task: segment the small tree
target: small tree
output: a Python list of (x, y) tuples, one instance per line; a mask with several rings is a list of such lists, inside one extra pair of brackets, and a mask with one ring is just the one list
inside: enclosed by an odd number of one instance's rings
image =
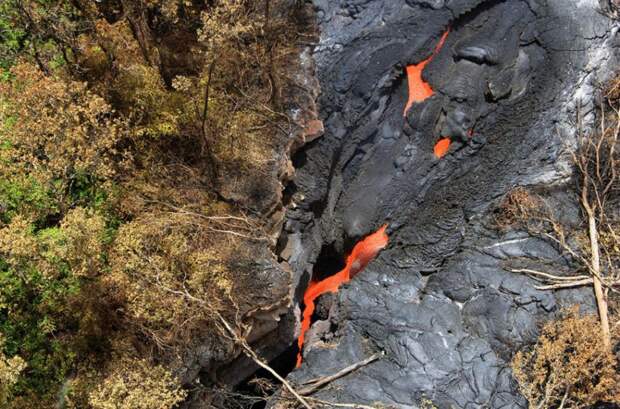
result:
[[(610, 205), (618, 204), (614, 197), (618, 187), (618, 155), (616, 148), (620, 131), (620, 113), (611, 101), (609, 105), (614, 117), (607, 119), (605, 107), (600, 110), (600, 130), (589, 135), (583, 132), (580, 116), (578, 123), (578, 148), (573, 157), (578, 169), (579, 182), (580, 203), (587, 220), (590, 256), (588, 268), (591, 275), (600, 319), (603, 343), (606, 347), (610, 349), (610, 328), (607, 296), (608, 290), (612, 283), (608, 281), (605, 289), (603, 275), (604, 271), (601, 267), (601, 253), (600, 236), (604, 234), (611, 235), (616, 246), (620, 243), (615, 235), (611, 217)], [(605, 270), (607, 278), (611, 278), (615, 268), (611, 255), (613, 251), (604, 248), (608, 256), (608, 264)]]

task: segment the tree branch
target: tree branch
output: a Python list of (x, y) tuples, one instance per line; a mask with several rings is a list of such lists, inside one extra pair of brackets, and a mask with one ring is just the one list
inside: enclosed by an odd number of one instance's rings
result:
[(298, 391), (300, 395), (307, 395), (311, 394), (322, 387), (357, 370), (358, 369), (371, 363), (375, 361), (384, 355), (382, 351), (381, 353), (376, 353), (369, 357), (361, 361), (351, 365), (341, 370), (334, 374), (327, 376), (313, 379), (303, 384), (309, 385), (303, 388)]

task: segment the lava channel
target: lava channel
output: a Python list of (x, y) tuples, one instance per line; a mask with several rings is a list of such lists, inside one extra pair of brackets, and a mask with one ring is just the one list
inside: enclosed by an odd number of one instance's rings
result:
[(311, 319), (315, 309), (315, 299), (321, 295), (329, 292), (336, 293), (341, 285), (350, 281), (352, 278), (366, 267), (388, 243), (388, 236), (386, 232), (387, 225), (383, 225), (380, 229), (366, 237), (355, 245), (352, 251), (347, 258), (345, 267), (337, 273), (319, 282), (310, 282), (310, 283), (304, 295), (304, 302), (305, 306), (301, 324), (301, 331), (298, 340), (299, 353), (297, 359), (297, 368), (302, 364), (302, 351), (305, 335), (311, 324)]
[[(407, 66), (406, 70), (408, 82), (408, 100), (404, 110), (403, 115), (405, 116), (408, 111), (414, 103), (422, 102), (434, 94), (432, 87), (422, 77), (423, 70), (426, 66), (440, 50), (445, 42), (450, 30), (448, 29), (441, 37), (431, 56), (417, 64)], [(448, 137), (444, 137), (437, 142), (434, 148), (434, 153), (437, 158), (441, 158), (448, 152), (451, 141)]]

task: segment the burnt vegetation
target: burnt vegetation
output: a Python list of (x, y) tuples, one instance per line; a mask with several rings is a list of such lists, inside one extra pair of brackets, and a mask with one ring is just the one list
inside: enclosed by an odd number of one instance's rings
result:
[(287, 115), (301, 43), (311, 41), (303, 5), (279, 0), (158, 1), (6, 0), (0, 4), (0, 408), (169, 408), (199, 395), (206, 405), (217, 404), (216, 389), (198, 384), (184, 384), (179, 374), (188, 350), (204, 344), (220, 359), (237, 354), (247, 346), (229, 322), (242, 326), (243, 317), (253, 307), (253, 265), (257, 254), (273, 245), (270, 233), (273, 213), (278, 201), (283, 163), (279, 159), (294, 125)]
[(576, 121), (576, 146), (567, 147), (575, 167), (573, 196), (569, 199), (577, 203), (580, 217), (577, 222), (562, 215), (562, 211), (546, 189), (516, 188), (506, 196), (496, 212), (495, 223), (499, 229), (520, 228), (556, 247), (567, 263), (554, 264), (544, 260), (511, 263), (507, 268), (515, 273), (528, 275), (539, 283), (535, 287), (540, 290), (553, 291), (590, 286), (595, 297), (598, 315), (580, 313), (578, 305), (563, 311), (556, 320), (543, 324), (540, 337), (535, 345), (517, 353), (512, 362), (513, 371), (522, 392), (533, 408), (581, 408), (620, 403), (618, 347), (620, 343), (618, 332), (619, 324), (620, 249), (619, 222), (619, 152), (618, 139), (620, 132), (619, 99), (620, 79), (615, 79), (601, 89), (602, 98), (597, 115), (597, 126), (586, 131), (579, 114)]

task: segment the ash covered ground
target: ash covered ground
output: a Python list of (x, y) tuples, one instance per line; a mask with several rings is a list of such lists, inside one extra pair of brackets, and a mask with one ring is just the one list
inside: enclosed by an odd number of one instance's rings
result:
[[(616, 27), (595, 1), (537, 0), (314, 0), (321, 38), (313, 53), (321, 91), (319, 108), (326, 132), (295, 155), (296, 176), (289, 189), (293, 194), (283, 234), (283, 256), (299, 278), (298, 303), (316, 264), (324, 269), (341, 254), (342, 260), (355, 242), (388, 222), (389, 246), (361, 273), (334, 295), (324, 296), (317, 309), (323, 313), (306, 337), (303, 366), (288, 376), (297, 382), (333, 373), (382, 350), (385, 357), (337, 381), (315, 396), (336, 402), (379, 403), (400, 408), (417, 408), (423, 399), (430, 399), (438, 408), (526, 407), (508, 368), (513, 352), (536, 339), (539, 324), (554, 316), (564, 305), (578, 304), (593, 309), (591, 289), (546, 292), (535, 290), (532, 279), (507, 271), (512, 260), (546, 260), (557, 264), (570, 263), (549, 244), (518, 231), (499, 232), (493, 225), (493, 212), (504, 195), (516, 186), (546, 186), (550, 198), (564, 218), (577, 220), (578, 208), (569, 192), (570, 164), (567, 153), (574, 138), (574, 120), (578, 107), (587, 122), (593, 119), (596, 84), (606, 79), (617, 60)], [(415, 105), (403, 116), (408, 94), (405, 68), (429, 57), (445, 31), (450, 30), (445, 43), (424, 69), (423, 78), (435, 91), (431, 97)], [(446, 135), (453, 140), (447, 155), (439, 159), (432, 154), (435, 142)]]

